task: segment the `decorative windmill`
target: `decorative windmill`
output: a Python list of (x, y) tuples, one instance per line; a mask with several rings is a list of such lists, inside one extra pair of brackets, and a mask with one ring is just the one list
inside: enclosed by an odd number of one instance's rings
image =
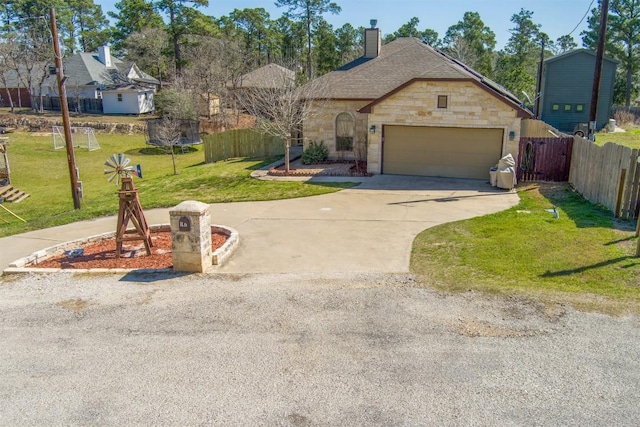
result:
[[(116, 185), (122, 184), (118, 192), (119, 200), (119, 209), (116, 234), (116, 256), (120, 258), (123, 242), (130, 241), (143, 240), (147, 255), (151, 255), (151, 248), (152, 244), (150, 236), (150, 231), (139, 201), (138, 191), (135, 187), (131, 175), (141, 176), (140, 168), (129, 164), (130, 160), (123, 155), (125, 154), (112, 154), (108, 160), (104, 163), (105, 167), (104, 174), (109, 175), (108, 182), (116, 181)], [(130, 221), (133, 225), (133, 228), (127, 229)]]

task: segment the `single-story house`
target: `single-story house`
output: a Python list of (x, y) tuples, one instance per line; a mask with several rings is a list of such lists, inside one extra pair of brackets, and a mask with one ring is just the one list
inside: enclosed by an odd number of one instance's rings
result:
[[(63, 61), (63, 70), (66, 81), (65, 85), (67, 97), (71, 100), (86, 101), (102, 100), (90, 104), (101, 111), (92, 111), (106, 114), (141, 114), (154, 112), (154, 94), (160, 82), (156, 79), (140, 70), (135, 63), (126, 63), (119, 59), (111, 56), (109, 46), (104, 46), (99, 48), (97, 53), (78, 53)], [(50, 67), (51, 72), (42, 86), (42, 94), (47, 97), (59, 97), (56, 73), (55, 67)], [(77, 102), (76, 105), (89, 105), (85, 102)], [(40, 96), (39, 92), (33, 96)]]
[[(561, 131), (569, 133), (583, 133), (588, 124), (589, 118), (596, 59), (596, 53), (586, 49), (575, 49), (550, 58), (544, 61), (540, 98), (540, 111), (538, 115), (540, 119)], [(604, 56), (603, 60), (596, 116), (596, 130), (602, 129), (607, 123), (610, 117), (613, 98), (617, 61)]]
[(237, 88), (252, 89), (260, 88), (261, 89), (281, 89), (290, 85), (295, 84), (295, 72), (277, 64), (271, 63), (245, 74), (240, 77), (234, 86)]
[(332, 158), (348, 158), (354, 156), (354, 145), (365, 143), (368, 172), (376, 174), (395, 174), (488, 179), (490, 168), (498, 163), (499, 159), (509, 153), (517, 157), (521, 119), (533, 116), (512, 93), (461, 63), (415, 38), (399, 38), (385, 45), (381, 44), (381, 31), (377, 28), (367, 28), (365, 32), (365, 51), (363, 56), (314, 81), (315, 92), (309, 97), (317, 113), (303, 122), (304, 146), (308, 147), (311, 140), (324, 141)]
[(264, 98), (263, 93), (281, 92), (290, 88), (295, 87), (295, 72), (277, 64), (271, 63), (243, 75), (236, 79), (227, 83), (227, 87), (238, 101), (243, 105), (251, 104), (252, 95), (258, 93), (260, 98)]

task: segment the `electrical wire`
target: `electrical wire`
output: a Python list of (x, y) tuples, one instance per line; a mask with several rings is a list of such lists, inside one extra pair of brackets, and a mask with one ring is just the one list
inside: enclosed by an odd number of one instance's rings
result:
[(570, 32), (566, 35), (571, 35), (582, 23), (590, 11), (593, 4), (595, 0), (592, 0), (585, 13), (581, 19), (571, 32)]

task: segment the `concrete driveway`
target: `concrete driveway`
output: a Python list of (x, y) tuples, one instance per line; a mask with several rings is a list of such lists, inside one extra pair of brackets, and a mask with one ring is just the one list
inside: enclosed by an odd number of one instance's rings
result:
[[(233, 227), (240, 233), (240, 246), (224, 265), (214, 270), (220, 272), (237, 273), (331, 272), (351, 271), (374, 272), (408, 272), (411, 245), (416, 235), (423, 230), (436, 225), (501, 211), (518, 203), (517, 193), (493, 188), (484, 181), (383, 175), (366, 179), (357, 187), (330, 194), (312, 197), (274, 201), (211, 204), (212, 223)], [(36, 251), (60, 243), (115, 230), (116, 217), (109, 217), (36, 231), (0, 239), (0, 266), (3, 270), (12, 261)], [(151, 224), (169, 223), (168, 209), (146, 210), (147, 221)]]

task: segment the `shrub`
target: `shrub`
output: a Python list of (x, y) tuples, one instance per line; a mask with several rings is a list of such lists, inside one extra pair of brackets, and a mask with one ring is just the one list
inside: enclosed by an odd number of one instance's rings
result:
[(198, 116), (194, 101), (190, 93), (186, 91), (177, 89), (164, 89), (154, 96), (154, 100), (156, 111), (158, 116), (172, 119), (191, 120), (197, 120)]
[(302, 155), (302, 163), (305, 164), (317, 163), (325, 161), (328, 158), (329, 152), (328, 148), (324, 145), (323, 141), (310, 141), (309, 148), (305, 149)]
[(614, 114), (614, 118), (616, 121), (617, 126), (625, 128), (633, 127), (637, 122), (636, 117), (632, 112), (619, 109)]

